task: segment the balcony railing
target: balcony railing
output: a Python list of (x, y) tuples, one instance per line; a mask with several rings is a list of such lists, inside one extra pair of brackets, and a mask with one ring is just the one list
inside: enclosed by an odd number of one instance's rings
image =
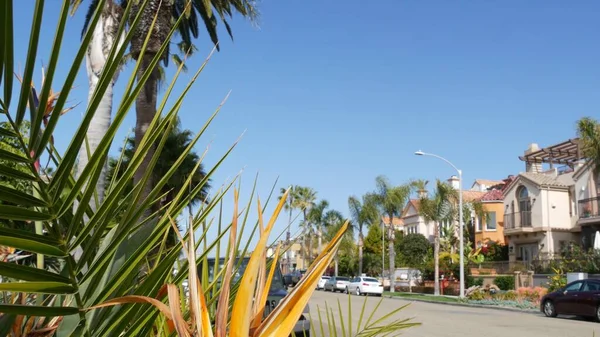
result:
[(579, 218), (582, 219), (587, 218), (596, 217), (600, 216), (600, 197), (591, 198), (580, 200), (578, 203)]
[(530, 228), (532, 227), (531, 215), (531, 211), (523, 211), (519, 212), (509, 213), (504, 215), (504, 226), (505, 230), (507, 229)]

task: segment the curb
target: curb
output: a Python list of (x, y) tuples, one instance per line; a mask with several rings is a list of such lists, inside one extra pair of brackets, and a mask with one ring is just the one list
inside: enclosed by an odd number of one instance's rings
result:
[(480, 308), (511, 312), (516, 313), (521, 313), (532, 314), (536, 315), (541, 314), (538, 310), (526, 310), (515, 308), (511, 308), (498, 306), (486, 305), (472, 304), (456, 302), (444, 302), (434, 301), (423, 299), (407, 298), (403, 298), (399, 296), (388, 295), (384, 295), (383, 297), (392, 299), (401, 300), (409, 302), (420, 302), (432, 304), (438, 304), (459, 307), (463, 307)]

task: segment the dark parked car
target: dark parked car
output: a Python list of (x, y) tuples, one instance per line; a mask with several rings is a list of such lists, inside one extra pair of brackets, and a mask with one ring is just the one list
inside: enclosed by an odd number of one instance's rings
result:
[(558, 315), (573, 315), (593, 318), (600, 321), (600, 280), (590, 279), (573, 281), (560, 289), (544, 296), (541, 301), (540, 309), (547, 317), (555, 317)]
[(291, 273), (284, 275), (283, 281), (285, 285), (291, 287), (295, 287), (297, 283), (299, 283), (300, 279), (302, 278), (306, 271), (307, 270), (295, 270), (297, 271), (292, 271)]

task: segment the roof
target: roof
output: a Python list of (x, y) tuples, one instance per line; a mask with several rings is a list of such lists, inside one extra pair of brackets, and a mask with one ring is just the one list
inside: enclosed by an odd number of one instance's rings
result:
[(514, 179), (509, 183), (503, 191), (504, 195), (515, 185), (517, 181), (521, 179), (525, 179), (536, 185), (540, 187), (550, 187), (561, 188), (565, 189), (575, 184), (573, 178), (574, 172), (572, 172), (556, 176), (555, 175), (539, 173), (522, 172)]
[(549, 187), (568, 187), (574, 184), (573, 177), (573, 172), (556, 176), (547, 174), (525, 172), (519, 175), (527, 179), (540, 186)]
[(464, 190), (462, 193), (463, 201), (468, 201), (466, 202), (478, 200), (482, 198), (487, 192), (474, 191)]
[(504, 194), (503, 196), (502, 190), (496, 189), (494, 189), (489, 191), (482, 196), (480, 200), (484, 202), (495, 201), (502, 201), (504, 198)]
[(402, 212), (401, 216), (403, 219), (406, 215), (410, 206), (412, 205), (418, 213), (419, 209), (420, 201), (419, 199), (410, 199), (407, 203)]
[(475, 184), (490, 186), (503, 185), (505, 181), (501, 180), (494, 180), (480, 179), (476, 179), (474, 184), (477, 183)]
[[(404, 225), (404, 221), (400, 218), (394, 217), (393, 220), (393, 225), (397, 227), (398, 226), (402, 226)], [(382, 218), (382, 222), (386, 225), (389, 225), (389, 217), (387, 216), (383, 216)]]
[(563, 164), (574, 167), (577, 161), (583, 158), (582, 157), (579, 145), (579, 138), (571, 139), (564, 142), (543, 148), (531, 153), (529, 153), (523, 156), (519, 156), (519, 159), (528, 163), (540, 163)]

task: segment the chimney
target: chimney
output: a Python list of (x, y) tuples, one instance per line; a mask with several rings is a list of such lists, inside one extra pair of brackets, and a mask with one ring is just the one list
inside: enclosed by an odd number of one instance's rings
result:
[(418, 193), (418, 197), (421, 199), (427, 198), (428, 194), (428, 193), (426, 189), (420, 189), (416, 192)]
[(453, 175), (447, 180), (450, 185), (455, 189), (458, 190), (459, 188), (459, 180), (457, 176)]
[[(542, 171), (542, 163), (530, 163), (526, 162), (526, 172), (535, 173), (541, 173)], [(528, 148), (524, 153), (526, 155), (540, 150), (539, 146), (535, 143), (531, 143)]]

